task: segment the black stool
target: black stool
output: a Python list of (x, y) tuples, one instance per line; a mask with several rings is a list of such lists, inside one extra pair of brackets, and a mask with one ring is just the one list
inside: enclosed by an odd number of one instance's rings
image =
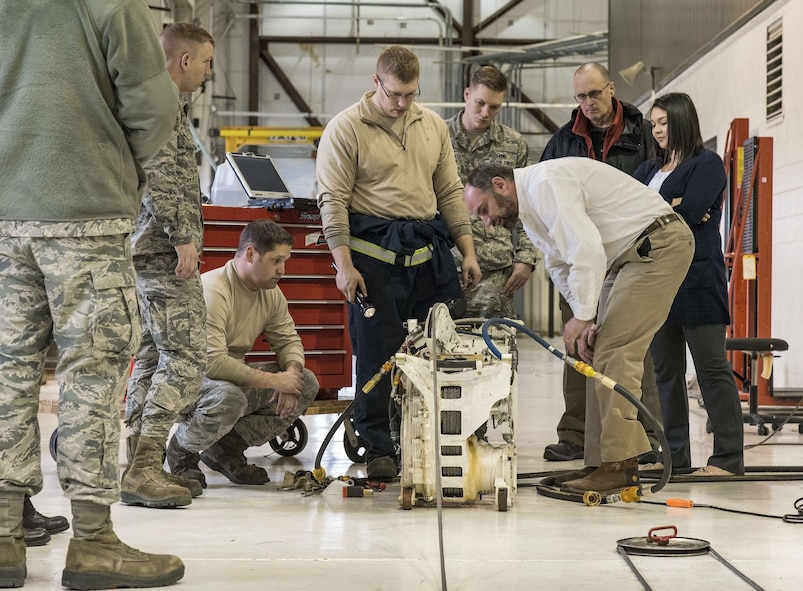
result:
[[(770, 422), (774, 430), (778, 430), (784, 422), (798, 423), (798, 432), (803, 433), (803, 417), (793, 417), (791, 413), (769, 414), (761, 414), (758, 409), (758, 358), (763, 355), (770, 355), (777, 351), (788, 351), (788, 344), (785, 340), (770, 338), (726, 338), (726, 349), (738, 351), (749, 354), (751, 358), (750, 376), (742, 378), (743, 390), (748, 392), (748, 412), (744, 414), (744, 422), (758, 427), (758, 435), (765, 436), (770, 432), (765, 423)], [(769, 381), (770, 395), (773, 395), (773, 382), (770, 376)]]

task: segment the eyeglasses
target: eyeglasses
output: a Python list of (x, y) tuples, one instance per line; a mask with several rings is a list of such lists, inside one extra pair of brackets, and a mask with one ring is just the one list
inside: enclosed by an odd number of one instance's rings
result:
[(595, 100), (599, 99), (602, 93), (611, 83), (610, 80), (602, 89), (591, 91), (588, 93), (581, 93), (573, 96), (577, 103), (584, 103), (588, 99)]
[(388, 98), (396, 101), (401, 100), (405, 102), (415, 101), (421, 94), (420, 84), (418, 84), (417, 91), (418, 92), (406, 94), (396, 93), (389, 93), (385, 87), (381, 79), (377, 76), (381, 88)]

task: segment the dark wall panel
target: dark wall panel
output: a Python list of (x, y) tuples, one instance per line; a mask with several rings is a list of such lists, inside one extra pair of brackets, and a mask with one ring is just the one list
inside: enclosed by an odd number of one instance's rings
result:
[(631, 86), (617, 73), (640, 60), (654, 69), (656, 89), (660, 90), (661, 82), (674, 74), (704, 47), (717, 41), (720, 36), (756, 12), (773, 3), (772, 0), (609, 0), (609, 68), (617, 89), (617, 95), (623, 100), (632, 102), (651, 90), (651, 78), (648, 71), (640, 74)]

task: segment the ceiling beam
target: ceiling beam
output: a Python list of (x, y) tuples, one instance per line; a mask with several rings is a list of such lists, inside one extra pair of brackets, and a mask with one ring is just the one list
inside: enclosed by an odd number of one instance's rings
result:
[[(268, 50), (267, 45), (263, 43), (260, 53), (260, 57), (265, 64), (284, 90), (295, 106), (301, 113), (311, 113), (312, 110)], [(317, 117), (311, 116), (305, 116), (307, 123), (313, 127), (321, 127), (322, 123)]]
[[(382, 36), (378, 37), (352, 36), (345, 37), (315, 36), (261, 36), (260, 39), (263, 44), (267, 43), (308, 44), (347, 44), (352, 45), (356, 44), (391, 45), (402, 45), (412, 47), (416, 45), (440, 45), (442, 40), (436, 37), (390, 37)], [(528, 38), (529, 39), (481, 39), (480, 43), (482, 47), (516, 47), (525, 46), (545, 41), (544, 40)], [(465, 51), (471, 51), (472, 48)]]
[(473, 31), (475, 35), (479, 34), (495, 22), (512, 9), (523, 2), (523, 0), (511, 0), (484, 20), (473, 27)]
[[(249, 19), (249, 42), (248, 65), (249, 82), (248, 87), (248, 101), (249, 111), (255, 112), (259, 110), (260, 83), (259, 68), (260, 41), (259, 34), (259, 21), (255, 18)], [(256, 3), (249, 6), (249, 14), (253, 16), (259, 14), (259, 7)], [(258, 126), (258, 118), (253, 116), (249, 118), (249, 126)]]
[[(439, 14), (445, 21), (450, 14), (448, 10), (436, 0), (427, 0), (427, 4), (431, 5), (433, 10)], [(462, 28), (461, 24), (453, 17), (451, 19), (451, 23), (446, 23), (451, 26), (452, 32), (459, 33)]]
[[(540, 108), (525, 108), (524, 110), (529, 113), (532, 117), (550, 133), (554, 134), (558, 130), (560, 126), (554, 121)], [(511, 90), (520, 97), (522, 102), (529, 103), (533, 102), (529, 96), (519, 87), (511, 82)]]

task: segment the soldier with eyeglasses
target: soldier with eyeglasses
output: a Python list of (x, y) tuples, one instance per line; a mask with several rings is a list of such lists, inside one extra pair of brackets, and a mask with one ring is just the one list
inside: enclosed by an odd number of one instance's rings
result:
[[(463, 298), (450, 248), (455, 244), (463, 256), (462, 273), (464, 285), (472, 288), (482, 277), (474, 249), (471, 227), (447, 125), (438, 114), (414, 102), (420, 92), (418, 58), (410, 49), (394, 45), (381, 51), (372, 80), (375, 88), (364, 94), (360, 101), (335, 116), (326, 126), (319, 145), (316, 168), (319, 192), (318, 199), (325, 236), (337, 267), (336, 285), (349, 301), (349, 330), (356, 359), (356, 389), (361, 389), (399, 348), (406, 337), (405, 321), (414, 317), (423, 322), (433, 304)], [(367, 476), (373, 480), (388, 480), (398, 475), (397, 448), (391, 437), (388, 409), (391, 383), (387, 375), (355, 405), (353, 417), (356, 430), (366, 442)], [(366, 319), (354, 300), (359, 289), (375, 305), (376, 313)]]

